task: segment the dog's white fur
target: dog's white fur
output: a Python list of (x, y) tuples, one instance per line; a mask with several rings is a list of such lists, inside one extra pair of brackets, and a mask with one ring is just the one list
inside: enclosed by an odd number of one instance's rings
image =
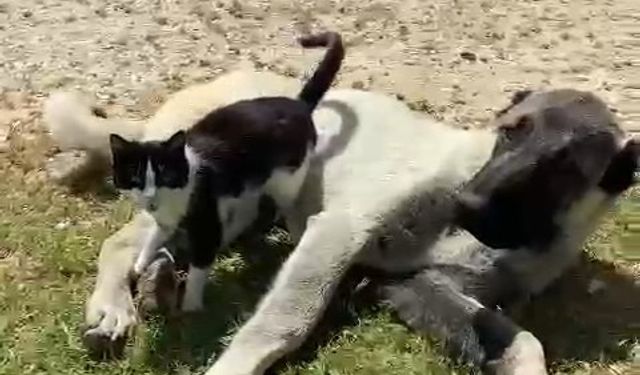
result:
[[(473, 175), (490, 157), (497, 135), (491, 130), (459, 130), (436, 122), (411, 111), (402, 103), (388, 96), (355, 90), (333, 90), (328, 93), (313, 117), (319, 131), (334, 134), (331, 144), (349, 144), (325, 157), (314, 160), (296, 205), (285, 213), (288, 229), (299, 242), (277, 275), (272, 287), (259, 304), (253, 317), (242, 326), (227, 349), (208, 371), (206, 375), (260, 375), (279, 358), (301, 344), (322, 314), (340, 279), (351, 265), (358, 262), (393, 271), (415, 269), (422, 265), (455, 263), (465, 256), (459, 249), (474, 240), (463, 236), (446, 238), (439, 234), (434, 238), (428, 228), (438, 225), (443, 215), (433, 203), (438, 191), (450, 192)], [(144, 131), (127, 133), (133, 137), (163, 139), (179, 129), (187, 128), (206, 112), (236, 100), (266, 95), (295, 95), (300, 86), (296, 81), (269, 73), (235, 72), (221, 77), (206, 85), (195, 86), (177, 93), (144, 125), (138, 124)], [(101, 334), (116, 337), (135, 322), (126, 276), (141, 241), (139, 235), (150, 221), (139, 213), (133, 220), (102, 245), (96, 288), (87, 306), (87, 322), (97, 326)], [(571, 261), (551, 263), (547, 260), (525, 259), (516, 251), (510, 257), (516, 272), (534, 290), (538, 290), (562, 273)], [(509, 364), (494, 364), (506, 374), (526, 373), (516, 369), (535, 368), (535, 373), (544, 374), (544, 358), (536, 338), (520, 339), (514, 342)], [(404, 233), (402, 226), (386, 228), (396, 239), (393, 248), (385, 253), (372, 244), (387, 220), (403, 213), (399, 208), (408, 206), (418, 216), (420, 233)], [(125, 121), (107, 120), (114, 128), (85, 127), (94, 133), (67, 146), (104, 152), (103, 135), (132, 125)], [(571, 260), (584, 235), (581, 231), (574, 239), (558, 246), (546, 255), (562, 261), (569, 253)], [(49, 123), (55, 139), (65, 138), (64, 126)], [(586, 202), (575, 209), (600, 211), (611, 202), (599, 202), (597, 210)], [(530, 262), (546, 267), (545, 272), (528, 272)], [(83, 118), (65, 118), (70, 124), (90, 120)], [(595, 217), (590, 217), (579, 229), (590, 227)], [(60, 116), (49, 115), (48, 119), (55, 122)], [(574, 220), (577, 216), (569, 213), (567, 220)], [(429, 244), (430, 250), (426, 252), (422, 243)]]
[(178, 130), (186, 130), (212, 110), (241, 100), (270, 95), (294, 96), (301, 86), (295, 81), (272, 73), (248, 74), (239, 71), (221, 76), (212, 82), (194, 85), (177, 92), (148, 120), (138, 121), (111, 118), (105, 119), (92, 115), (91, 108), (94, 104), (85, 94), (63, 91), (53, 93), (46, 102), (44, 108), (44, 121), (52, 137), (62, 149), (79, 149), (91, 152), (98, 152), (110, 158), (109, 134), (116, 133), (130, 140), (146, 141), (167, 139)]

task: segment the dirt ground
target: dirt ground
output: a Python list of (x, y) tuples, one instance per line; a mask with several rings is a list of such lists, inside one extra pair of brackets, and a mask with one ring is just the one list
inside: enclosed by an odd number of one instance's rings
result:
[[(349, 49), (336, 85), (374, 90), (396, 95), (416, 109), (425, 111), (444, 121), (461, 126), (483, 126), (508, 100), (510, 91), (527, 87), (572, 87), (596, 92), (617, 110), (622, 125), (631, 132), (640, 132), (640, 0), (442, 0), (426, 1), (348, 0), (288, 1), (284, 0), (220, 1), (184, 0), (0, 0), (0, 157), (27, 171), (41, 168), (45, 154), (15, 157), (15, 144), (7, 140), (16, 134), (27, 141), (41, 138), (40, 113), (42, 99), (55, 89), (80, 89), (93, 96), (112, 114), (149, 115), (168, 94), (191, 83), (209, 80), (221, 72), (240, 67), (266, 69), (301, 79), (316, 66), (322, 51), (302, 51), (294, 39), (304, 32), (331, 30), (341, 32)], [(0, 260), (9, 257), (4, 252), (0, 235)]]
[[(348, 54), (337, 84), (397, 94), (416, 106), (448, 121), (467, 126), (482, 125), (507, 99), (507, 93), (521, 87), (568, 86), (596, 91), (618, 110), (626, 127), (640, 132), (640, 111), (634, 108), (634, 99), (640, 99), (640, 67), (638, 59), (640, 7), (636, 0), (522, 1), (492, 0), (379, 1), (373, 0), (270, 1), (126, 0), (104, 2), (100, 0), (0, 0), (0, 83), (3, 98), (17, 91), (35, 97), (46, 95), (53, 89), (76, 87), (98, 97), (102, 104), (117, 104), (111, 111), (147, 112), (167, 93), (194, 82), (207, 80), (219, 73), (244, 64), (299, 77), (313, 68), (321, 52), (304, 52), (296, 45), (295, 37), (306, 31), (335, 30), (342, 33), (349, 46)], [(17, 109), (0, 115), (2, 125), (24, 116), (19, 104)]]

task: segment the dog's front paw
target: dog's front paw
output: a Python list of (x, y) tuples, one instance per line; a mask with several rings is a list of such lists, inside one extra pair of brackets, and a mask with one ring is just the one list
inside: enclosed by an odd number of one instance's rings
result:
[(83, 335), (83, 342), (92, 355), (102, 358), (120, 357), (122, 355), (127, 336), (131, 333), (137, 322), (136, 310), (129, 290), (123, 290), (112, 293), (108, 296), (94, 293), (88, 304), (86, 322), (87, 328)]

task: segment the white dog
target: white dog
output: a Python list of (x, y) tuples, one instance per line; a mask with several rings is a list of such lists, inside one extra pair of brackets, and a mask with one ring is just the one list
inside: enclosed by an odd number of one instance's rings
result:
[[(206, 375), (262, 375), (275, 361), (301, 345), (323, 313), (344, 273), (355, 263), (387, 272), (391, 277), (373, 279), (382, 294), (410, 326), (442, 338), (459, 355), (489, 371), (504, 374), (546, 374), (543, 347), (533, 335), (519, 327), (497, 309), (545, 288), (575, 262), (583, 241), (617, 196), (632, 184), (639, 153), (636, 141), (626, 139), (607, 107), (593, 94), (571, 90), (518, 93), (497, 117), (495, 127), (482, 130), (463, 130), (443, 125), (411, 110), (390, 96), (355, 90), (330, 90), (313, 117), (320, 133), (328, 139), (326, 150), (313, 163), (294, 210), (285, 214), (287, 226), (298, 242), (268, 292)], [(67, 94), (53, 95), (44, 113), (53, 135), (64, 146), (108, 156), (108, 134), (114, 132), (134, 137), (150, 131), (168, 135), (188, 127), (211, 109), (242, 99), (266, 95), (295, 95), (299, 89), (297, 81), (270, 73), (236, 72), (175, 94), (148, 122), (133, 124), (126, 120), (98, 118), (88, 105)], [(127, 276), (139, 247), (141, 229), (151, 222), (141, 213), (102, 245), (96, 288), (87, 306), (88, 336), (120, 339), (136, 321)]]

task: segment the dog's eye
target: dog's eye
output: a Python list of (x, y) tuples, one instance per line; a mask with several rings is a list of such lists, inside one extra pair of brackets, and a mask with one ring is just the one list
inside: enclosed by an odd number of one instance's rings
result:
[(525, 116), (523, 116), (514, 124), (513, 129), (520, 130), (526, 130), (531, 126), (531, 122), (529, 117)]
[(513, 140), (524, 136), (529, 133), (532, 128), (532, 123), (530, 118), (526, 116), (523, 116), (518, 119), (518, 121), (503, 127), (504, 133), (508, 139)]

